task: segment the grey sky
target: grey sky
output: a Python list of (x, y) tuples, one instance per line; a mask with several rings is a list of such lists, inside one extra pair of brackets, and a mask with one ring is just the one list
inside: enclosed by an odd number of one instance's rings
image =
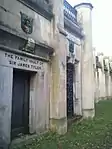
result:
[[(92, 14), (93, 20), (93, 46), (96, 47), (97, 52), (98, 51), (104, 52), (105, 55), (112, 55), (112, 36), (111, 38), (112, 30), (112, 19), (111, 15), (112, 11), (111, 5), (112, 7), (112, 1), (110, 0), (105, 0), (107, 1), (103, 0), (102, 1), (100, 0), (86, 0), (92, 3), (94, 7)], [(80, 3), (80, 1), (82, 1), (83, 0), (71, 0), (67, 0), (73, 7), (76, 4)], [(82, 2), (86, 1), (85, 0), (84, 1)]]

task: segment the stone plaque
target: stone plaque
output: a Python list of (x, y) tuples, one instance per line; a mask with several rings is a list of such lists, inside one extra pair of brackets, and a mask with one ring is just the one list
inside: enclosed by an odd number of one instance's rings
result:
[(10, 53), (11, 52), (0, 51), (0, 65), (10, 67), (21, 69), (32, 71), (36, 71), (35, 72), (39, 71), (43, 71), (44, 69), (44, 63), (41, 61), (31, 58), (30, 58), (16, 54)]

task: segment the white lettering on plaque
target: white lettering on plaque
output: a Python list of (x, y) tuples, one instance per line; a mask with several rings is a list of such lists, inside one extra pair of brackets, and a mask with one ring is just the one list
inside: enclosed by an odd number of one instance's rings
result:
[(32, 71), (42, 71), (44, 68), (44, 63), (41, 61), (30, 58), (24, 56), (20, 56), (16, 54), (13, 54), (8, 52), (0, 51), (0, 65), (2, 65), (16, 68), (29, 70)]

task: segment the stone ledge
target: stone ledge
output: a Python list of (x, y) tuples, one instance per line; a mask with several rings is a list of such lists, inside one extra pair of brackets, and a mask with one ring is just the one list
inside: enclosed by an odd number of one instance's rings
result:
[(30, 0), (17, 0), (26, 6), (39, 14), (49, 20), (51, 20), (53, 18), (52, 5), (50, 4), (46, 4), (41, 0), (40, 1), (38, 0), (35, 2), (34, 2)]
[(29, 53), (25, 52), (15, 49), (10, 48), (6, 46), (0, 45), (0, 50), (3, 50), (9, 52), (14, 52), (12, 53), (18, 54), (32, 58), (42, 60), (48, 62), (49, 60), (50, 59), (45, 59), (45, 58), (34, 55)]
[(84, 36), (82, 32), (82, 28), (77, 24), (74, 23), (65, 16), (64, 17), (64, 26), (66, 30), (67, 30), (74, 35), (79, 38), (82, 39), (84, 38)]
[(65, 36), (67, 36), (67, 34), (63, 27), (58, 24), (58, 28), (59, 32), (60, 33)]
[[(5, 25), (6, 24), (1, 24), (1, 21), (0, 23), (0, 36), (1, 34), (0, 38), (1, 36), (0, 40), (0, 44), (8, 47), (14, 49), (18, 49), (25, 44), (25, 43), (28, 39), (28, 37), (23, 35), (23, 34), (18, 33), (16, 30), (12, 30), (10, 27)], [(54, 51), (54, 49), (50, 46), (46, 44), (39, 42), (35, 41), (35, 53), (33, 54), (41, 56), (42, 54), (42, 57), (46, 58), (52, 55)]]

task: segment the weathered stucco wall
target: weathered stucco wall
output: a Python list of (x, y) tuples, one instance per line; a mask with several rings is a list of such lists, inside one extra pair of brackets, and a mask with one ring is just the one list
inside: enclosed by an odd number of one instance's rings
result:
[[(40, 42), (50, 46), (54, 48), (55, 50), (54, 57), (52, 57), (50, 64), (46, 64), (46, 68), (45, 69), (44, 74), (38, 73), (34, 74), (32, 78), (31, 77), (30, 98), (30, 118), (29, 122), (30, 126), (30, 132), (32, 133), (37, 132), (37, 133), (42, 131), (49, 127), (49, 116), (50, 118), (50, 123), (51, 129), (55, 129), (56, 130), (60, 133), (64, 133), (67, 131), (67, 127), (66, 104), (66, 50), (66, 33), (61, 33), (60, 28), (64, 31), (64, 23), (63, 4), (63, 0), (51, 1), (51, 2), (53, 6), (53, 10), (54, 16), (51, 21), (50, 21), (46, 19), (42, 16), (32, 10), (25, 5), (18, 1), (13, 0), (7, 1), (8, 0), (3, 0), (1, 1), (0, 2), (0, 27), (5, 30), (6, 30), (11, 33), (26, 39), (30, 37), (37, 42), (36, 43)], [(24, 13), (25, 14), (29, 17), (33, 18), (33, 32), (29, 35), (23, 32), (22, 28), (21, 27), (21, 16), (20, 12)], [(51, 74), (51, 78), (50, 78), (48, 74)]]
[[(7, 41), (3, 42), (1, 40), (0, 44), (4, 44), (6, 42), (5, 46), (9, 46), (9, 50), (11, 44), (18, 44), (19, 48), (21, 46), (19, 40), (19, 35), (21, 39), (22, 40), (26, 39), (25, 40), (29, 37), (30, 37), (37, 43), (43, 43), (49, 46), (51, 46), (53, 33), (53, 26), (51, 21), (45, 18), (23, 4), (21, 2), (13, 0), (8, 1), (6, 0), (1, 0), (0, 3), (0, 29), (4, 30), (12, 34), (9, 35), (11, 36), (15, 35), (15, 38), (17, 35), (17, 38), (16, 42), (18, 43), (12, 43), (12, 39), (3, 39)], [(44, 70), (37, 72), (35, 70), (31, 77), (30, 86), (30, 100), (29, 119), (29, 123), (30, 133), (39, 133), (49, 129), (49, 102), (50, 98), (49, 81), (49, 74), (48, 63), (45, 63), (44, 68)], [(4, 60), (3, 56), (0, 61), (0, 73), (0, 95), (2, 98), (0, 99), (1, 111), (3, 108), (4, 112), (0, 111), (0, 124), (1, 122), (0, 129), (0, 143), (9, 144), (11, 140), (11, 118), (12, 100), (12, 96), (11, 91), (12, 93), (13, 71), (13, 66), (9, 66), (8, 61), (9, 60)], [(20, 12), (24, 13), (25, 14), (33, 19), (33, 30), (31, 34), (27, 34), (22, 30), (21, 25), (21, 16)], [(14, 49), (17, 55), (17, 51)], [(29, 71), (31, 70), (27, 69), (25, 69)], [(21, 50), (21, 54), (22, 56), (22, 52)], [(26, 57), (28, 56), (26, 53)], [(4, 77), (5, 75), (5, 79), (4, 81)], [(1, 90), (3, 87), (3, 91)], [(3, 50), (5, 49), (0, 49)], [(46, 52), (48, 51), (43, 51)], [(2, 67), (5, 66), (7, 67)]]
[(11, 119), (11, 113), (12, 107), (11, 109), (12, 97), (12, 82), (13, 74), (13, 70), (12, 68), (8, 68), (4, 66), (5, 67), (1, 66), (0, 67), (0, 148), (5, 147), (3, 148), (7, 147), (7, 146), (10, 142), (10, 135)]
[(51, 85), (52, 90), (51, 92), (50, 109), (50, 116), (51, 126), (52, 130), (56, 130), (60, 133), (65, 133), (67, 130), (67, 120), (66, 103), (66, 50), (62, 50), (65, 49), (66, 49), (66, 37), (60, 34), (58, 39), (59, 39), (58, 47), (56, 53), (55, 57), (52, 60), (52, 62), (51, 67), (52, 65), (51, 72), (52, 70)]
[[(45, 43), (49, 45), (51, 44), (52, 32), (53, 28), (51, 26), (51, 22), (29, 8), (25, 6), (25, 5), (18, 1), (12, 0), (1, 0), (0, 3), (0, 25), (2, 25), (6, 27), (11, 32), (22, 35), (26, 37), (30, 37), (34, 39), (35, 41)], [(21, 28), (21, 16), (20, 12), (24, 13), (30, 17), (34, 19), (33, 26), (33, 31), (31, 35), (26, 35)]]
[[(74, 101), (74, 113), (78, 115), (82, 115), (82, 113), (84, 117), (94, 117), (94, 86), (90, 85), (94, 83), (93, 67), (92, 42), (92, 29), (91, 12), (91, 8), (84, 6), (82, 6), (76, 10), (78, 10), (78, 20), (82, 19), (81, 21), (85, 34), (84, 43), (80, 39), (69, 33), (67, 35), (64, 29), (64, 21), (63, 4), (63, 0), (51, 0), (54, 16), (51, 21), (47, 20), (42, 16), (32, 10), (17, 0), (0, 0), (0, 27), (5, 30), (14, 34), (18, 36), (21, 36), (26, 39), (30, 37), (38, 43), (39, 42), (44, 43), (54, 48), (55, 52), (53, 54), (49, 63), (44, 63), (44, 68), (42, 72), (35, 71), (31, 77), (30, 86), (30, 117), (29, 119), (30, 133), (38, 133), (44, 131), (50, 127), (53, 131), (57, 131), (58, 133), (63, 134), (67, 132), (67, 112), (66, 81), (66, 59), (68, 52), (68, 44), (67, 40), (70, 39), (75, 43), (75, 58), (78, 64), (74, 64), (75, 72), (74, 71), (75, 77), (74, 84), (75, 88), (74, 92), (75, 96)], [(2, 128), (0, 131), (3, 129), (4, 137), (7, 143), (11, 142), (10, 141), (10, 134), (9, 136), (10, 128), (9, 130), (10, 124), (10, 119), (8, 124), (3, 124), (11, 118), (11, 98), (13, 97), (8, 98), (8, 94), (10, 94), (12, 90), (12, 82), (8, 82), (10, 83), (9, 87), (5, 86), (7, 91), (8, 92), (7, 96), (5, 100), (8, 100), (8, 102), (6, 101), (9, 105), (8, 109), (10, 110), (9, 115), (5, 116), (7, 120), (3, 120)], [(34, 19), (33, 28), (33, 32), (29, 35), (24, 33), (21, 27), (21, 16), (20, 12), (22, 12)], [(10, 73), (6, 77), (8, 78), (3, 82), (6, 86), (6, 81), (12, 81), (12, 71), (13, 67), (11, 67), (6, 70)], [(3, 72), (0, 71), (1, 79), (2, 77), (4, 81), (3, 73), (5, 69), (3, 66)], [(0, 84), (2, 89), (2, 82), (1, 84)]]
[(53, 131), (57, 131), (58, 133), (63, 134), (67, 132), (67, 121), (66, 102), (66, 53), (67, 51), (66, 34), (64, 30), (64, 23), (63, 4), (63, 0), (54, 0), (53, 3), (53, 12), (55, 15), (53, 22), (53, 26), (54, 28), (53, 33), (53, 37), (52, 44), (55, 50), (55, 53), (53, 57), (52, 56), (51, 67), (51, 76), (50, 80), (51, 84), (50, 89), (51, 90), (50, 95), (50, 127)]

